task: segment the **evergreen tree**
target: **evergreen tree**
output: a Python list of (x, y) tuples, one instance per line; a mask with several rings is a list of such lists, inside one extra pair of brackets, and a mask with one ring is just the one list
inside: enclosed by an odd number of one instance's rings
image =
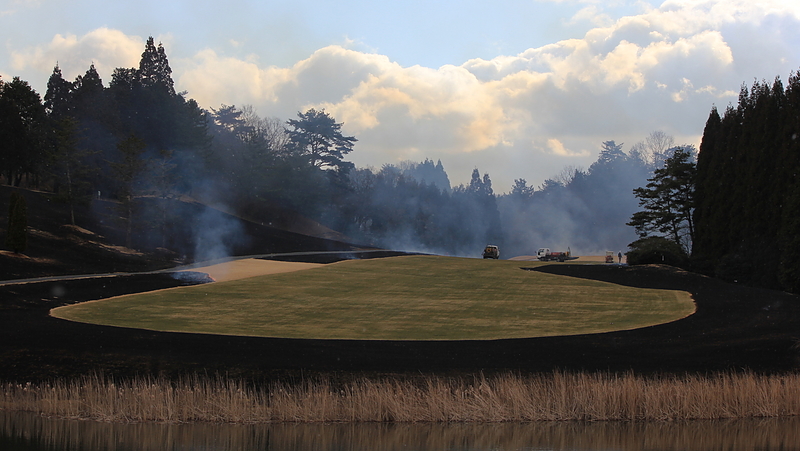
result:
[(535, 191), (533, 187), (527, 185), (527, 181), (522, 178), (514, 180), (514, 184), (511, 191), (511, 197), (519, 201), (526, 201), (530, 200), (533, 196)]
[(423, 184), (434, 185), (441, 190), (448, 192), (452, 191), (449, 179), (440, 160), (435, 165), (432, 160), (426, 159), (422, 163), (418, 163), (410, 161), (405, 161), (398, 164), (398, 168), (402, 171), (403, 174), (408, 176)]
[(160, 42), (158, 47), (155, 46), (153, 36), (148, 38), (144, 51), (141, 56), (138, 71), (138, 78), (143, 88), (153, 88), (162, 90), (170, 96), (175, 96), (174, 83), (171, 76), (172, 72), (163, 46)]
[(12, 82), (0, 84), (0, 168), (6, 177), (7, 183), (14, 186), (19, 186), (24, 176), (28, 176), (31, 186), (37, 186), (42, 168), (45, 145), (44, 139), (46, 115), (39, 94), (31, 88), (29, 84), (18, 77), (14, 77)]
[(461, 190), (457, 190), (454, 200), (462, 202), (461, 210), (464, 215), (462, 219), (468, 235), (465, 244), (475, 248), (490, 244), (502, 245), (502, 230), (497, 201), (492, 188), (492, 183), (488, 173), (481, 178), (479, 170), (475, 168), (472, 173), (469, 186), (464, 189), (461, 196)]
[(676, 148), (665, 162), (664, 167), (656, 170), (646, 187), (634, 189), (634, 194), (639, 200), (642, 211), (634, 213), (628, 225), (635, 227), (637, 234), (640, 238), (645, 238), (654, 234), (664, 236), (682, 247), (687, 254), (691, 249), (694, 232), (693, 218), (696, 165), (691, 147), (686, 146)]
[(298, 119), (286, 122), (292, 129), (288, 131), (289, 137), (289, 145), (292, 150), (306, 159), (312, 167), (323, 169), (333, 169), (346, 172), (353, 167), (352, 163), (343, 160), (344, 156), (351, 152), (357, 139), (352, 136), (344, 136), (341, 132), (342, 123), (336, 123), (333, 117), (323, 110), (319, 111), (312, 108), (305, 113), (298, 113)]
[(793, 73), (786, 88), (778, 77), (771, 84), (764, 81), (754, 83), (752, 87), (742, 86), (737, 107), (729, 106), (722, 117), (713, 109), (706, 126), (700, 154), (698, 158), (696, 223), (697, 235), (695, 262), (700, 268), (726, 279), (767, 287), (798, 291), (800, 286), (796, 281), (800, 270), (800, 245), (797, 215), (800, 165), (800, 121), (800, 99), (797, 75)]
[(627, 156), (622, 149), (623, 144), (617, 144), (612, 140), (610, 141), (606, 141), (602, 143), (601, 150), (597, 161), (590, 166), (590, 172), (600, 170), (611, 166), (620, 161), (626, 160)]
[[(696, 186), (695, 197), (697, 199), (694, 220), (696, 228), (693, 258), (702, 266), (708, 266), (711, 258), (719, 258), (719, 254), (710, 251), (722, 249), (720, 242), (721, 234), (712, 232), (721, 228), (718, 224), (724, 223), (724, 210), (712, 208), (715, 202), (721, 202), (723, 196), (721, 183), (719, 179), (721, 170), (721, 160), (720, 156), (725, 150), (719, 147), (718, 139), (719, 131), (722, 125), (722, 121), (716, 107), (713, 107), (706, 122), (701, 143), (697, 164)], [(700, 183), (701, 180), (718, 180), (717, 184)]]
[(21, 253), (25, 251), (27, 247), (27, 210), (25, 198), (20, 194), (16, 192), (12, 192), (9, 199), (9, 205), (8, 224), (6, 240), (6, 245), (13, 253)]
[(47, 91), (44, 97), (44, 105), (46, 113), (52, 118), (57, 119), (69, 114), (69, 110), (71, 101), (70, 97), (72, 92), (73, 85), (63, 78), (60, 67), (56, 64), (47, 84)]
[(72, 85), (71, 99), (71, 109), (73, 114), (80, 122), (84, 123), (90, 120), (104, 123), (108, 123), (110, 111), (106, 108), (104, 96), (104, 89), (102, 80), (93, 63), (92, 63), (83, 76), (79, 75)]

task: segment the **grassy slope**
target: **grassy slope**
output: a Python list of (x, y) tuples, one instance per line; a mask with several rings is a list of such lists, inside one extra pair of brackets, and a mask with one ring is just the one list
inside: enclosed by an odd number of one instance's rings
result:
[(54, 316), (77, 321), (156, 330), (299, 338), (432, 340), (455, 339), (489, 339), (581, 334), (636, 328), (670, 321), (690, 315), (695, 309), (687, 292), (636, 289), (607, 283), (521, 270), (536, 263), (423, 256), (411, 256), (370, 260), (342, 262), (304, 271), (174, 289), (54, 309)]

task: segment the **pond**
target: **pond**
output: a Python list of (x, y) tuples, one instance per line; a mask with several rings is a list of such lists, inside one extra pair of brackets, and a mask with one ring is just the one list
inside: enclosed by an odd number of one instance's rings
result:
[(5, 412), (0, 411), (0, 451), (247, 451), (251, 450), (336, 451), (412, 450), (418, 451), (605, 450), (670, 450), (783, 451), (800, 450), (800, 418), (716, 421), (627, 423), (623, 422), (556, 422), (484, 424), (281, 424), (259, 425), (197, 424), (116, 424), (44, 418), (34, 414)]

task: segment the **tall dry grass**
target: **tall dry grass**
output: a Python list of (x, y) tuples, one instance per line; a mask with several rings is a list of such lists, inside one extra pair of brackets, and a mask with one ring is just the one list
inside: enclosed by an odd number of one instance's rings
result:
[(147, 378), (117, 381), (99, 376), (49, 384), (4, 384), (0, 410), (28, 411), (50, 416), (114, 422), (212, 422), (235, 423), (340, 422), (517, 422), (573, 420), (592, 421), (617, 420), (691, 420), (795, 416), (800, 414), (800, 374), (768, 375), (749, 373), (724, 373), (707, 376), (699, 375), (646, 377), (629, 374), (555, 372), (551, 374), (525, 376), (510, 374), (464, 378), (431, 377), (423, 379), (384, 378), (380, 379), (365, 378), (346, 383), (320, 378), (293, 384), (281, 383), (259, 386), (228, 378), (196, 376), (175, 381)]

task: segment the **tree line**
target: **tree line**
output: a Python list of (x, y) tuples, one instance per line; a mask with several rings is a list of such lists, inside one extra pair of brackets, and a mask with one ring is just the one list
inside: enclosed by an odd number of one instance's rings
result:
[(634, 191), (643, 209), (632, 216), (628, 224), (635, 227), (641, 239), (631, 244), (633, 260), (640, 262), (665, 262), (690, 268), (734, 282), (800, 293), (800, 142), (800, 74), (792, 73), (785, 88), (779, 77), (771, 83), (763, 81), (741, 88), (737, 106), (729, 105), (721, 116), (714, 106), (706, 122), (698, 156), (685, 151), (675, 152), (648, 180), (649, 184)]
[(779, 77), (772, 82), (756, 82), (749, 88), (742, 85), (737, 106), (729, 106), (721, 117), (716, 108), (712, 109), (705, 126), (697, 164), (694, 257), (699, 267), (731, 280), (800, 293), (800, 73), (792, 73), (785, 88)]
[[(403, 162), (375, 168), (356, 168), (347, 158), (359, 141), (342, 133), (342, 125), (326, 112), (310, 109), (289, 120), (259, 117), (252, 107), (227, 105), (205, 110), (183, 92), (176, 92), (165, 48), (148, 38), (138, 68), (116, 68), (107, 87), (93, 66), (73, 81), (65, 80), (57, 64), (53, 69), (43, 99), (23, 80), (0, 81), (0, 176), (6, 184), (50, 191), (72, 208), (102, 199), (116, 204), (115, 216), (124, 231), (125, 244), (144, 249), (175, 247), (176, 223), (197, 221), (175, 211), (175, 199), (195, 199), (253, 221), (268, 224), (275, 207), (300, 213), (346, 235), (359, 244), (460, 255), (478, 255), (485, 244), (499, 244), (507, 256), (535, 253), (537, 247), (571, 247), (573, 251), (592, 252), (621, 248), (636, 236), (624, 223), (638, 207), (633, 192), (675, 151), (671, 136), (656, 131), (626, 151), (614, 141), (603, 142), (598, 160), (587, 169), (568, 167), (536, 188), (519, 178), (509, 193), (495, 193), (490, 175), (474, 167), (469, 183), (452, 187), (442, 161)], [(73, 212), (64, 222), (76, 222)]]

